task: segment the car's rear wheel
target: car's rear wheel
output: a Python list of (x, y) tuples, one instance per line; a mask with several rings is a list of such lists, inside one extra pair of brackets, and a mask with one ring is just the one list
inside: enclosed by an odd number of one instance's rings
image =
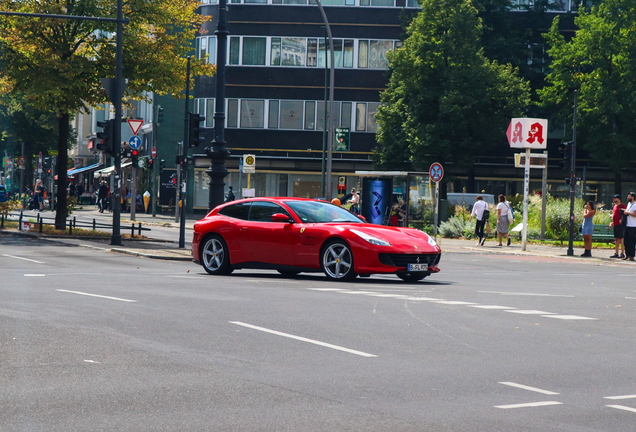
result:
[(346, 281), (354, 279), (356, 275), (354, 271), (353, 260), (353, 255), (350, 248), (347, 243), (341, 240), (336, 240), (329, 243), (323, 247), (321, 255), (321, 267), (328, 279), (339, 281)]
[(224, 275), (229, 274), (233, 271), (230, 266), (230, 259), (227, 245), (223, 238), (216, 234), (212, 234), (204, 239), (203, 245), (201, 249), (201, 262), (207, 273), (214, 275)]
[(416, 282), (421, 280), (425, 278), (430, 275), (427, 273), (413, 273), (405, 272), (403, 273), (397, 273), (396, 275), (401, 279), (406, 282)]

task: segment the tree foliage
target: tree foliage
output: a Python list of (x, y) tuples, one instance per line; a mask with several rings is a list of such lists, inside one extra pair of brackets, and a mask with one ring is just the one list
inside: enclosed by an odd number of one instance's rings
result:
[(575, 21), (578, 28), (573, 38), (568, 42), (559, 31), (560, 21), (556, 17), (546, 39), (550, 45), (549, 54), (552, 59), (551, 71), (546, 79), (549, 85), (539, 92), (545, 107), (552, 110), (556, 119), (572, 124), (573, 108), (573, 90), (578, 88), (577, 140), (593, 159), (608, 164), (614, 171), (618, 172), (636, 158), (636, 125), (634, 121), (636, 117), (636, 8), (636, 0), (606, 0), (587, 12), (582, 9)]
[[(53, 110), (59, 117), (58, 210), (55, 224), (61, 226), (65, 221), (66, 157), (66, 144), (69, 134), (69, 119), (81, 110), (108, 101), (99, 78), (115, 77), (116, 24), (83, 20), (21, 17), (11, 16), (0, 19), (0, 75), (7, 79), (15, 92), (23, 93), (37, 109)], [(124, 48), (123, 75), (129, 79), (126, 96), (141, 98), (144, 92), (179, 95), (184, 87), (186, 68), (186, 56), (191, 50), (195, 32), (205, 18), (197, 14), (198, 0), (127, 0), (124, 4), (124, 16), (130, 19), (123, 32)], [(20, 12), (101, 17), (116, 17), (116, 0), (111, 0), (0, 0), (0, 10)], [(214, 67), (194, 60), (191, 75), (213, 74)]]
[(389, 54), (390, 68), (390, 81), (387, 90), (383, 92), (377, 117), (380, 128), (377, 135), (379, 145), (375, 153), (375, 163), (385, 168), (405, 168), (410, 165), (417, 169), (425, 169), (433, 161), (450, 162), (463, 169), (471, 169), (476, 155), (497, 144), (505, 143), (505, 130), (510, 118), (521, 114), (530, 101), (529, 84), (519, 77), (516, 68), (487, 59), (481, 46), (482, 22), (470, 0), (422, 0), (422, 10), (407, 28), (407, 37), (402, 47)]

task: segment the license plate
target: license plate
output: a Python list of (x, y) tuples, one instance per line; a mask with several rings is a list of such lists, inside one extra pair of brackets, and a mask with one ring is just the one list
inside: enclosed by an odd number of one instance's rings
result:
[(408, 264), (407, 269), (409, 272), (428, 271), (428, 264)]

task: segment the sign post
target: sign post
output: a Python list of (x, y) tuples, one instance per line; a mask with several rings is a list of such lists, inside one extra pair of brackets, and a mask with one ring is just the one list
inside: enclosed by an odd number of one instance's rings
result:
[(247, 184), (245, 189), (241, 191), (243, 197), (255, 197), (255, 188), (251, 188), (251, 179), (250, 177), (251, 173), (255, 173), (255, 155), (249, 154), (245, 154), (243, 157), (243, 163), (242, 165), (244, 173), (247, 173)]
[(429, 172), (430, 180), (435, 182), (435, 193), (433, 205), (434, 205), (434, 238), (437, 242), (438, 221), (439, 217), (439, 183), (442, 179), (444, 174), (444, 170), (440, 163), (435, 162), (431, 166)]
[(512, 118), (507, 131), (508, 142), (511, 148), (521, 148), (526, 149), (524, 169), (524, 187), (523, 212), (522, 251), (526, 251), (527, 241), (529, 184), (531, 161), (531, 149), (540, 149), (545, 150), (547, 147), (547, 141), (548, 123), (547, 119), (521, 118)]

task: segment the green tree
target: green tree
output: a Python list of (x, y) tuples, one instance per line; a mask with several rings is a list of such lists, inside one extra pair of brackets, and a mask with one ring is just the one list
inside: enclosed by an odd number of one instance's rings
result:
[(554, 118), (571, 124), (573, 112), (573, 90), (578, 88), (577, 141), (592, 159), (607, 164), (620, 176), (620, 170), (629, 166), (630, 162), (636, 158), (636, 123), (636, 101), (634, 97), (636, 90), (636, 0), (606, 0), (588, 12), (581, 10), (575, 21), (578, 28), (573, 38), (567, 42), (559, 30), (561, 21), (556, 17), (546, 38), (550, 46), (548, 53), (552, 60), (551, 71), (546, 79), (548, 85), (539, 92), (544, 106), (554, 112)]
[[(69, 119), (80, 110), (106, 102), (106, 95), (99, 81), (99, 77), (114, 77), (116, 24), (87, 21), (16, 17), (0, 19), (0, 74), (12, 81), (13, 91), (23, 93), (40, 109), (54, 111), (58, 117), (58, 211), (56, 215), (56, 227), (64, 227), (66, 215), (66, 173), (67, 159), (66, 146), (69, 138)], [(191, 50), (195, 32), (204, 18), (197, 14), (198, 0), (129, 0), (124, 3), (124, 15), (131, 20), (124, 28), (124, 77), (129, 79), (126, 93), (127, 97), (143, 97), (144, 92), (179, 95), (184, 87), (185, 75), (185, 57)], [(8, 11), (86, 16), (116, 17), (116, 0), (28, 0), (17, 2), (13, 0), (0, 0), (0, 10)], [(193, 76), (213, 73), (213, 67), (194, 61)]]
[(529, 84), (518, 76), (518, 71), (511, 66), (488, 60), (483, 53), (481, 38), (482, 22), (470, 0), (422, 0), (422, 10), (409, 26), (403, 46), (389, 54), (390, 68), (390, 80), (387, 90), (383, 92), (377, 116), (379, 127), (377, 138), (379, 144), (375, 152), (375, 161), (380, 167), (395, 169), (412, 167), (425, 170), (432, 161), (451, 162), (461, 169), (471, 169), (475, 156), (495, 145), (505, 145), (505, 131), (510, 118), (521, 114), (530, 101)]

